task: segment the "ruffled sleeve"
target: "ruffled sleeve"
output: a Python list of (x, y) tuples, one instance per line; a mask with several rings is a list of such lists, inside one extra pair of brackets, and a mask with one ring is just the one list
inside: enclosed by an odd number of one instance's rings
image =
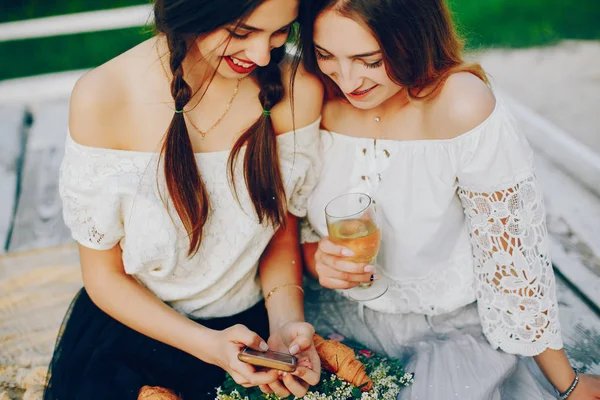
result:
[(116, 162), (111, 156), (110, 151), (79, 145), (68, 136), (63, 160), (61, 165), (59, 181), (59, 191), (63, 206), (63, 216), (67, 227), (71, 230), (72, 236), (77, 242), (86, 247), (98, 250), (107, 250), (115, 246), (124, 236), (123, 222), (121, 217), (119, 187), (119, 172)]
[(461, 143), (458, 177), (458, 193), (465, 211), (472, 244), (475, 266), (477, 300), (484, 333), (494, 348), (500, 348), (506, 352), (528, 356), (535, 356), (548, 348), (557, 349), (563, 348), (559, 323), (554, 273), (548, 250), (548, 235), (543, 198), (533, 167), (533, 153), (525, 137), (518, 129), (515, 122), (505, 106), (497, 104), (493, 114), (475, 131), (468, 133)]
[(322, 152), (319, 129), (320, 117), (317, 121), (303, 128), (298, 129), (295, 133), (288, 133), (291, 137), (286, 144), (285, 153), (281, 155), (282, 161), (282, 168), (285, 177), (285, 169), (288, 168), (291, 172), (290, 176), (291, 180), (285, 187), (291, 187), (291, 192), (288, 203), (288, 211), (299, 217), (305, 217), (307, 212), (307, 203), (309, 197), (317, 183), (322, 167)]

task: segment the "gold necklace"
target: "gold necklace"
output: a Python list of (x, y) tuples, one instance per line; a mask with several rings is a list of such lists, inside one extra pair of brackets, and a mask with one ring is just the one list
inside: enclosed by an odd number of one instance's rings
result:
[[(228, 113), (237, 94), (239, 90), (241, 79), (238, 79), (236, 86), (232, 95), (226, 106), (224, 111), (214, 124), (207, 130), (203, 131), (197, 127), (189, 116), (188, 117), (184, 111), (184, 117), (187, 117), (187, 119), (195, 130), (202, 136), (202, 140), (212, 131), (218, 126), (223, 119)], [(160, 56), (158, 48), (158, 40), (156, 43), (156, 51), (158, 58), (158, 60), (162, 68), (164, 74), (167, 79), (169, 79), (169, 76)]]
[(238, 93), (241, 80), (238, 80), (232, 96), (228, 102), (223, 113), (213, 125), (207, 130), (203, 131), (197, 127), (189, 116), (187, 116), (187, 119), (195, 130), (200, 134), (203, 140), (210, 132), (214, 130), (228, 113), (237, 94)]

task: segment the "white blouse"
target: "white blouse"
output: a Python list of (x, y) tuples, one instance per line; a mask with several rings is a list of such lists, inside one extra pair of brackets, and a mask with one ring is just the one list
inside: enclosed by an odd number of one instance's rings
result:
[(447, 140), (413, 141), (378, 140), (354, 137), (321, 130), (324, 158), (320, 181), (308, 201), (308, 222), (303, 221), (302, 241), (312, 242), (327, 234), (324, 209), (328, 201), (341, 194), (349, 192), (366, 192), (375, 199), (382, 240), (378, 261), (379, 269), (392, 285), (383, 297), (363, 304), (367, 307), (386, 313), (417, 313), (432, 315), (448, 313), (477, 300), (484, 333), (494, 348), (500, 347), (507, 352), (533, 356), (548, 348), (562, 348), (553, 270), (549, 255), (543, 198), (534, 173), (532, 151), (506, 107), (498, 101), (491, 115), (476, 128), (455, 138)]
[[(82, 245), (93, 249), (106, 250), (120, 243), (125, 271), (178, 311), (195, 318), (208, 318), (234, 315), (255, 305), (262, 297), (257, 271), (259, 258), (274, 234), (274, 227), (259, 223), (243, 179), (242, 163), (245, 148), (240, 154), (236, 177), (239, 204), (228, 180), (227, 165), (230, 150), (206, 153), (196, 153), (195, 158), (210, 199), (210, 211), (199, 250), (191, 259), (187, 255), (189, 241), (185, 230), (171, 202), (167, 200), (169, 213), (162, 198), (169, 199), (158, 153), (117, 150), (84, 146), (75, 142), (68, 135), (64, 159), (61, 167), (59, 184), (65, 222), (72, 232), (73, 238)], [(289, 211), (298, 216), (305, 216), (307, 196), (315, 185), (320, 165), (319, 119), (311, 125), (277, 136), (281, 170), (285, 187)]]

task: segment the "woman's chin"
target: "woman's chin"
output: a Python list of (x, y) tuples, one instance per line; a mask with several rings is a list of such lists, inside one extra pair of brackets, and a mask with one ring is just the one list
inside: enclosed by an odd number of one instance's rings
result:
[(382, 101), (374, 99), (355, 99), (350, 96), (346, 95), (346, 99), (350, 102), (350, 104), (356, 108), (364, 110), (368, 110), (376, 107), (382, 103)]

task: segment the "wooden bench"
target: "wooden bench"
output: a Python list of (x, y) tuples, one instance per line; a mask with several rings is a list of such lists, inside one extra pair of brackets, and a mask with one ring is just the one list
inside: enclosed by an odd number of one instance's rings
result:
[(68, 100), (53, 101), (30, 106), (10, 106), (0, 108), (0, 126), (3, 132), (0, 145), (0, 196), (2, 206), (0, 210), (0, 252), (13, 251), (21, 251), (59, 245), (70, 241), (70, 233), (62, 221), (62, 207), (58, 194), (58, 176), (60, 164), (64, 153), (64, 142), (66, 137), (68, 113)]

